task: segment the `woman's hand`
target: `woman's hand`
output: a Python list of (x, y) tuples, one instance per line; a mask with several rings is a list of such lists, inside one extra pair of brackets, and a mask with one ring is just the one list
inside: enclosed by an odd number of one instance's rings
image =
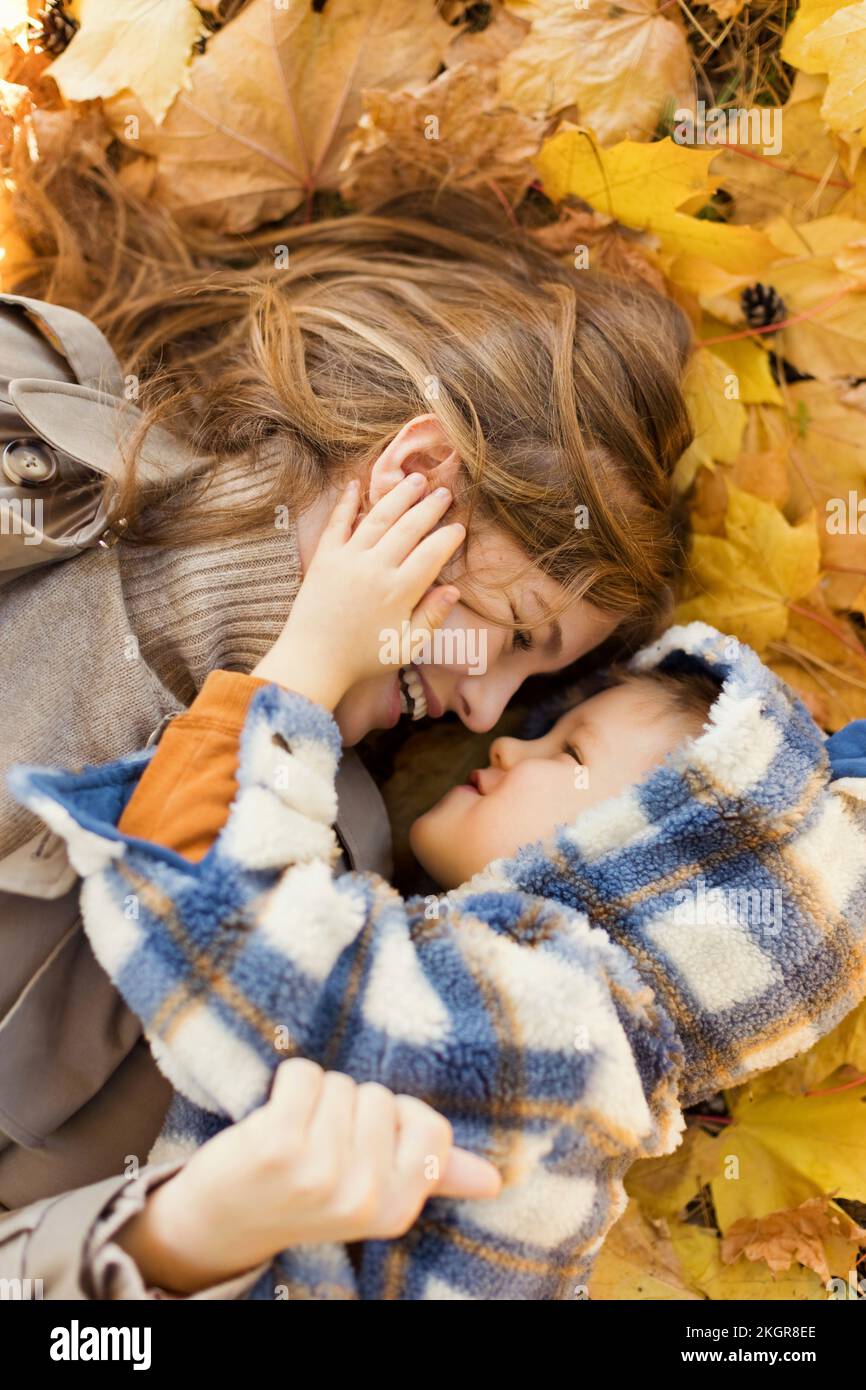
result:
[[(451, 492), (442, 487), (426, 496), (424, 475), (412, 473), (376, 503), (355, 528), (361, 488), (355, 481), (345, 490), (323, 533), (285, 626), (275, 645), (251, 674), (287, 686), (333, 710), (354, 683), (396, 667), (388, 657), (388, 650), (398, 646), (406, 623), (413, 642), (440, 626), (460, 596), (453, 586), (431, 587), (466, 535), (459, 522), (434, 530), (451, 503)], [(396, 633), (398, 642), (383, 643), (382, 632)]]
[(310, 1060), (292, 1059), (279, 1066), (268, 1102), (203, 1145), (176, 1175), (154, 1190), (144, 1210), (121, 1229), (116, 1239), (134, 1259), (146, 1284), (186, 1295), (244, 1272), (295, 1244), (397, 1237), (408, 1231), (430, 1195), (477, 1198), (497, 1196), (502, 1182), (496, 1169), (484, 1159), (454, 1146), (449, 1122), (418, 1099), (396, 1095), (377, 1083), (357, 1084), (345, 1074), (324, 1071)]

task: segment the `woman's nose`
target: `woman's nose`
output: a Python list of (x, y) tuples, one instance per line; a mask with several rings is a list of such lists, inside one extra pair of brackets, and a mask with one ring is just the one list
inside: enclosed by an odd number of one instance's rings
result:
[(509, 700), (521, 683), (519, 679), (507, 680), (497, 679), (488, 671), (484, 676), (469, 676), (460, 680), (456, 693), (457, 697), (456, 711), (465, 725), (474, 732), (484, 733), (493, 728), (503, 713)]

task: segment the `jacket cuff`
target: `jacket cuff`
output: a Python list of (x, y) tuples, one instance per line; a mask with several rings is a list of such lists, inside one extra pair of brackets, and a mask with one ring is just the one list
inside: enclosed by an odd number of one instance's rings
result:
[(141, 1211), (150, 1192), (173, 1175), (183, 1166), (181, 1161), (157, 1165), (151, 1165), (136, 1179), (125, 1183), (94, 1223), (86, 1242), (84, 1264), (85, 1275), (91, 1299), (108, 1301), (139, 1300), (187, 1301), (192, 1300), (237, 1300), (245, 1297), (269, 1266), (267, 1261), (249, 1271), (189, 1295), (183, 1295), (145, 1284), (138, 1267), (126, 1251), (117, 1244), (114, 1239), (121, 1227)]
[(225, 825), (213, 847), (214, 861), (229, 860), (248, 871), (283, 870), (289, 866), (314, 862), (335, 863), (341, 851), (333, 828), (337, 815), (336, 776), (342, 749), (338, 727), (329, 712), (304, 697), (274, 685), (265, 685), (252, 699), (242, 732), (237, 777), (238, 792)]

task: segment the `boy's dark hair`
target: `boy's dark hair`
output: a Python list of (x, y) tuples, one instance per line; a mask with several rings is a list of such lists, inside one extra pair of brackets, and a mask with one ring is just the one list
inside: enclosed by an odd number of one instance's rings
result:
[(656, 668), (644, 672), (630, 670), (621, 666), (614, 665), (609, 668), (609, 685), (641, 685), (655, 690), (670, 701), (675, 712), (684, 716), (695, 735), (701, 732), (708, 718), (710, 709), (720, 693), (720, 683), (702, 667)]

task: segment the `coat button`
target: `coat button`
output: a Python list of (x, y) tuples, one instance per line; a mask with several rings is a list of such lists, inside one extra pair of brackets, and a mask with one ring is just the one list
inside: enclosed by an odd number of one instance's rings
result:
[(5, 475), (12, 483), (21, 486), (42, 486), (52, 481), (58, 473), (58, 462), (54, 450), (38, 438), (21, 438), (10, 441), (5, 447), (2, 457), (2, 468)]

